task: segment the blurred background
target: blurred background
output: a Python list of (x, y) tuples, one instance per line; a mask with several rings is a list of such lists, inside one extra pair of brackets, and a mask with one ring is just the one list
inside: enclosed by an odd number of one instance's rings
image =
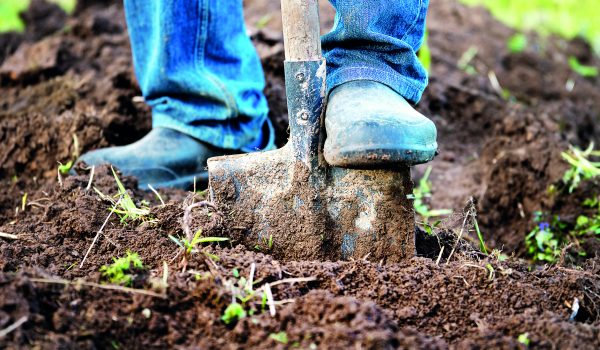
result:
[[(516, 29), (526, 31), (535, 31), (544, 36), (554, 34), (569, 39), (579, 36), (585, 38), (592, 44), (596, 53), (600, 53), (600, 3), (596, 0), (459, 0), (467, 5), (480, 5), (486, 7), (494, 16), (507, 25)], [(21, 31), (25, 30), (25, 25), (19, 16), (19, 12), (23, 11), (29, 6), (30, 0), (0, 0), (0, 32)], [(258, 19), (257, 25), (270, 25), (277, 28), (280, 24), (280, 18), (271, 14), (279, 9), (279, 1), (264, 1), (244, 0), (248, 15)], [(76, 7), (78, 0), (47, 0), (58, 5), (67, 13), (72, 13)], [(327, 0), (321, 0), (323, 17), (329, 24), (332, 12)], [(322, 30), (328, 30), (325, 26)]]
[[(0, 0), (0, 32), (8, 32), (13, 31), (22, 32), (25, 28), (25, 24), (18, 14), (24, 11), (30, 6), (30, 0)], [(77, 4), (77, 0), (50, 0), (47, 2), (58, 4), (66, 13), (71, 14), (75, 9)]]
[(536, 31), (543, 35), (555, 34), (570, 39), (579, 36), (587, 39), (594, 46), (596, 53), (600, 52), (600, 3), (596, 0), (529, 0), (525, 1), (519, 0), (460, 0), (464, 3), (471, 5), (481, 5), (489, 9), (492, 14), (501, 21), (515, 29)]

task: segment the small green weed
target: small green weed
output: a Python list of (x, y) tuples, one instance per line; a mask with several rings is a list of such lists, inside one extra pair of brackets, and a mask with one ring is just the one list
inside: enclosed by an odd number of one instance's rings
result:
[(423, 228), (426, 232), (429, 235), (433, 235), (436, 228), (441, 224), (441, 220), (438, 220), (431, 224), (430, 224), (427, 222), (423, 222)]
[(271, 20), (272, 20), (273, 16), (271, 13), (267, 13), (267, 14), (263, 16), (257, 21), (255, 25), (256, 29), (262, 29), (266, 27)]
[(255, 244), (254, 249), (257, 251), (271, 251), (273, 247), (274, 243), (273, 235), (271, 234), (269, 235), (261, 235), (258, 240), (257, 244)]
[(131, 197), (126, 190), (124, 186), (118, 177), (113, 167), (111, 167), (119, 191), (118, 195), (121, 199), (119, 205), (120, 209), (115, 209), (114, 212), (121, 217), (121, 222), (126, 222), (127, 219), (137, 220), (142, 219), (146, 217), (151, 213), (148, 207), (144, 206), (140, 208), (137, 207)]
[(242, 305), (236, 302), (233, 302), (227, 307), (222, 316), (221, 319), (224, 323), (228, 325), (244, 318), (248, 315), (247, 314)]
[(493, 281), (495, 278), (495, 270), (493, 266), (489, 263), (487, 263), (486, 266), (485, 266), (488, 271), (488, 280)]
[[(235, 279), (229, 279), (224, 282), (232, 293), (232, 301), (225, 310), (221, 320), (227, 324), (230, 324), (239, 320), (247, 316), (248, 314), (253, 315), (257, 310), (252, 306), (246, 311), (249, 302), (257, 296), (253, 286), (254, 270), (255, 266), (253, 263), (248, 280), (244, 277), (235, 277), (236, 275), (239, 276), (239, 272), (236, 268), (232, 271)], [(267, 301), (265, 292), (262, 292), (262, 310), (264, 311)]]
[(571, 68), (571, 69), (579, 75), (586, 78), (590, 78), (597, 77), (599, 73), (599, 71), (598, 67), (593, 66), (589, 66), (581, 64), (576, 57), (572, 56), (571, 56), (568, 61)]
[[(571, 165), (570, 169), (566, 171), (563, 177), (563, 181), (568, 187), (569, 193), (572, 193), (582, 182), (596, 179), (600, 174), (600, 162), (594, 162), (589, 159), (592, 157), (596, 157), (600, 156), (600, 151), (594, 149), (593, 143), (584, 151), (570, 145), (570, 151), (562, 153), (562, 157)], [(576, 221), (575, 226), (570, 233), (575, 239), (584, 235), (589, 234), (600, 235), (600, 201), (598, 197), (585, 199), (582, 204), (582, 208), (596, 208), (596, 213), (590, 216), (584, 215), (579, 215)], [(580, 255), (585, 254), (585, 252), (580, 252)]]
[[(176, 238), (175, 236), (169, 235), (170, 239), (183, 249), (185, 258), (189, 258), (194, 251), (198, 245), (206, 243), (212, 243), (228, 241), (228, 238), (216, 237), (202, 237), (202, 231), (200, 228), (193, 236), (192, 240), (188, 240), (188, 239), (184, 237)], [(203, 253), (212, 258), (214, 257), (213, 255), (205, 252)]]
[(496, 260), (500, 262), (504, 262), (508, 260), (509, 258), (509, 256), (503, 253), (502, 252), (502, 251), (497, 249), (493, 249), (489, 256), (496, 259)]
[(594, 198), (590, 198), (585, 200), (582, 204), (583, 207), (592, 208), (596, 208), (596, 212), (593, 216), (579, 215), (577, 219), (573, 234), (579, 237), (588, 234), (600, 235), (600, 201), (598, 197)]
[(507, 47), (510, 52), (514, 54), (523, 52), (527, 46), (528, 45), (528, 41), (527, 36), (521, 33), (518, 33), (509, 38), (507, 42)]
[(275, 333), (270, 334), (270, 338), (280, 343), (284, 344), (288, 344), (288, 337), (286, 332), (282, 331), (281, 332)]
[(24, 193), (24, 194), (21, 199), (21, 210), (24, 211), (26, 210), (27, 201), (28, 193)]
[(483, 235), (479, 227), (477, 220), (474, 217), (474, 225), (475, 229), (478, 239), (480, 246), (480, 247), (481, 252), (488, 256), (488, 251), (485, 244), (484, 240)]
[[(147, 202), (142, 201), (140, 207), (136, 206), (136, 205), (131, 197), (118, 177), (115, 170), (111, 167), (117, 186), (118, 192), (113, 198), (104, 194), (96, 188), (94, 186), (94, 189), (100, 196), (102, 198), (110, 201), (113, 205), (112, 211), (120, 217), (121, 223), (126, 224), (131, 221), (151, 222), (155, 220), (150, 216), (150, 209), (148, 206)], [(113, 199), (117, 197), (117, 200)]]
[(590, 160), (590, 157), (600, 157), (600, 150), (594, 150), (594, 145), (592, 142), (586, 150), (582, 150), (574, 146), (570, 146), (569, 151), (561, 153), (562, 158), (568, 162), (572, 167), (563, 175), (563, 182), (568, 185), (569, 193), (572, 193), (579, 185), (584, 180), (590, 180), (600, 176), (600, 162), (594, 162)]
[[(429, 218), (444, 216), (449, 215), (453, 212), (449, 209), (430, 209), (426, 202), (426, 198), (431, 197), (431, 184), (429, 180), (430, 175), (433, 167), (428, 167), (423, 176), (419, 181), (418, 186), (413, 190), (413, 194), (408, 197), (414, 200), (414, 207), (416, 212), (422, 217), (427, 229), (428, 225), (427, 226)], [(429, 229), (432, 229), (431, 225), (429, 225)], [(438, 222), (433, 226), (437, 226)]]
[(470, 75), (474, 75), (477, 74), (477, 70), (475, 68), (471, 63), (478, 54), (478, 48), (474, 46), (470, 46), (462, 55), (457, 64), (458, 68)]
[(127, 251), (126, 256), (119, 258), (113, 258), (113, 264), (109, 265), (105, 265), (101, 267), (100, 271), (107, 281), (113, 284), (128, 286), (131, 286), (134, 274), (131, 273), (135, 270), (141, 270), (144, 268), (143, 263), (138, 254)]
[(59, 161), (58, 164), (59, 164), (58, 169), (58, 173), (63, 175), (67, 175), (73, 166), (75, 162), (79, 156), (80, 155), (79, 142), (77, 135), (75, 133), (72, 135), (73, 143), (73, 150), (71, 156), (72, 158), (64, 164)]
[(529, 347), (531, 342), (529, 338), (529, 333), (523, 333), (519, 335), (517, 339), (518, 342), (528, 347)]
[[(223, 284), (226, 290), (231, 291), (231, 302), (224, 311), (221, 320), (227, 324), (235, 322), (247, 316), (252, 316), (259, 312), (264, 312), (268, 310), (271, 316), (275, 316), (275, 302), (271, 290), (270, 283), (265, 283), (262, 287), (255, 288), (255, 284), (261, 282), (254, 280), (256, 265), (252, 263), (247, 278), (239, 275), (239, 270), (233, 268), (232, 272), (233, 278), (229, 278), (224, 280)], [(293, 283), (303, 281), (307, 282), (313, 280), (312, 278), (297, 278), (299, 279), (281, 280), (273, 283), (273, 285), (280, 283)]]
[[(561, 247), (571, 243), (576, 247), (580, 248), (579, 240), (585, 235), (600, 235), (600, 200), (597, 196), (583, 201), (581, 205), (582, 211), (589, 213), (591, 209), (595, 209), (593, 214), (579, 215), (575, 223), (568, 223), (561, 221), (558, 215), (548, 215), (537, 211), (534, 216), (535, 228), (526, 235), (525, 242), (528, 253), (536, 261), (542, 261), (554, 263), (560, 255)], [(600, 162), (591, 161), (590, 158), (600, 156), (600, 151), (595, 151), (592, 143), (585, 151), (571, 145), (569, 150), (561, 154), (563, 159), (569, 163), (570, 167), (563, 176), (562, 180), (570, 195), (582, 182), (596, 179), (600, 174)], [(549, 196), (556, 196), (562, 194), (556, 186), (552, 186), (547, 191)], [(586, 256), (586, 251), (578, 251), (579, 256)], [(552, 218), (549, 220), (544, 218)]]
[(66, 163), (67, 164), (63, 164), (60, 162), (58, 162), (59, 166), (58, 165), (58, 170), (60, 174), (64, 175), (68, 174), (71, 169), (73, 165), (73, 161), (71, 160)]
[(111, 347), (116, 350), (119, 350), (120, 348), (119, 342), (115, 340), (112, 340), (111, 343)]
[(566, 224), (560, 220), (559, 216), (553, 216), (551, 222), (544, 221), (544, 214), (541, 212), (536, 212), (534, 220), (538, 225), (526, 236), (525, 243), (528, 254), (532, 257), (534, 261), (543, 261), (551, 263), (554, 263), (560, 254), (560, 248), (566, 238), (562, 232), (566, 228)]

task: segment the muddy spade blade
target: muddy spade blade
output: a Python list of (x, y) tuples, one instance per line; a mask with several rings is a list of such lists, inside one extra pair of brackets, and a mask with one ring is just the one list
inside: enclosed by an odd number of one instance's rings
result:
[(408, 196), (412, 191), (409, 167), (390, 170), (359, 170), (328, 167), (322, 156), (323, 133), (322, 125), (326, 66), (321, 54), (317, 0), (283, 0), (282, 5), (286, 57), (285, 66), (285, 77), (291, 135), (288, 144), (279, 150), (251, 154), (211, 158), (208, 162), (210, 194), (215, 202), (225, 213), (227, 224), (233, 238), (251, 249), (260, 249), (280, 259), (317, 260), (359, 259), (367, 257), (374, 261), (396, 262), (414, 256), (414, 213)]

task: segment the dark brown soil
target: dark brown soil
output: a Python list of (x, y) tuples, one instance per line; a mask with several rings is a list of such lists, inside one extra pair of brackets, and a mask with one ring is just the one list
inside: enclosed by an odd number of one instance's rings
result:
[[(498, 24), (483, 8), (466, 8), (451, 1), (432, 2), (429, 18), (430, 42), (433, 57), (431, 83), (419, 107), (426, 114), (432, 116), (438, 127), (442, 154), (432, 163), (434, 194), (432, 201), (438, 207), (457, 209), (473, 195), (478, 201), (478, 215), (488, 242), (509, 252), (523, 253), (523, 237), (532, 227), (532, 215), (537, 210), (551, 211), (560, 214), (561, 208), (545, 194), (550, 185), (559, 183), (567, 167), (560, 155), (571, 143), (585, 149), (591, 142), (599, 142), (598, 121), (600, 117), (600, 91), (598, 78), (585, 79), (576, 75), (568, 65), (568, 56), (575, 55), (588, 64), (599, 65), (599, 61), (586, 43), (579, 39), (569, 42), (529, 35), (530, 47), (520, 54), (511, 54), (506, 47), (506, 42), (515, 31)], [(457, 62), (470, 47), (477, 47), (477, 54), (471, 64), (479, 74), (469, 75), (457, 68)], [(512, 103), (507, 103), (493, 87), (488, 76), (491, 71), (497, 76), (500, 86), (510, 92)], [(574, 87), (570, 93), (565, 86), (569, 79), (573, 79)], [(574, 197), (578, 205), (586, 194)]]
[[(584, 147), (591, 141), (599, 141), (600, 79), (584, 79), (571, 72), (567, 60), (573, 54), (586, 64), (600, 64), (585, 42), (529, 37), (535, 44), (520, 54), (510, 54), (504, 45), (513, 32), (490, 17), (485, 10), (462, 6), (453, 1), (432, 0), (429, 23), (433, 62), (430, 86), (418, 108), (437, 122), (442, 153), (433, 163), (433, 207), (450, 207), (460, 213), (471, 195), (477, 201), (478, 217), (488, 245), (512, 257), (507, 260), (484, 256), (474, 247), (470, 233), (452, 255), (463, 216), (456, 214), (444, 224), (449, 228), (432, 237), (417, 229), (417, 258), (385, 266), (362, 260), (346, 262), (278, 261), (268, 254), (239, 247), (236, 241), (204, 247), (204, 252), (219, 256), (215, 262), (199, 251), (184, 259), (170, 236), (184, 236), (184, 224), (209, 236), (233, 236), (213, 209), (199, 208), (185, 224), (184, 209), (202, 197), (179, 191), (160, 192), (167, 203), (163, 207), (153, 194), (131, 191), (132, 198), (149, 201), (152, 221), (123, 224), (113, 214), (81, 268), (80, 264), (112, 207), (88, 186), (89, 171), (79, 168), (77, 176), (57, 178), (57, 164), (93, 148), (130, 143), (150, 129), (149, 109), (135, 98), (140, 94), (134, 78), (122, 7), (109, 1), (81, 1), (75, 16), (69, 18), (51, 5), (39, 3), (24, 16), (30, 26), (24, 35), (0, 35), (0, 220), (0, 232), (17, 235), (17, 239), (0, 238), (0, 348), (122, 348), (187, 348), (210, 349), (247, 348), (358, 349), (407, 348), (526, 348), (518, 339), (528, 339), (531, 348), (600, 348), (600, 269), (597, 239), (590, 240), (587, 259), (573, 266), (568, 255), (556, 266), (533, 266), (524, 261), (524, 235), (531, 229), (534, 210), (551, 211), (572, 222), (578, 214), (580, 201), (596, 192), (592, 186), (584, 186), (571, 196), (547, 196), (548, 186), (559, 184), (566, 167), (559, 154), (571, 143)], [(263, 61), (267, 76), (267, 92), (281, 145), (287, 138), (287, 121), (282, 73), (282, 48), (276, 3), (247, 1), (249, 29)], [(270, 283), (277, 310), (273, 317), (261, 306), (261, 295), (246, 305), (256, 313), (227, 326), (220, 318), (232, 299), (232, 286), (248, 276), (254, 263), (254, 291)], [(127, 251), (138, 252), (146, 268), (134, 278), (134, 290), (108, 290), (99, 269)], [(93, 184), (101, 193), (114, 195), (117, 191), (110, 168), (96, 168)], [(457, 61), (471, 45), (479, 49), (472, 64), (479, 74), (469, 75), (457, 67)], [(489, 72), (493, 72), (514, 98), (506, 102), (490, 83)], [(257, 30), (252, 26), (269, 11), (274, 18), (265, 29)], [(323, 4), (323, 28), (331, 24), (331, 8)], [(167, 289), (160, 285), (164, 262), (168, 267)], [(137, 188), (135, 179), (121, 177), (127, 189)], [(279, 332), (285, 332), (287, 345), (274, 339)], [(568, 78), (574, 81), (574, 91), (564, 89)], [(417, 167), (414, 177), (419, 177), (426, 167)], [(16, 323), (16, 328), (3, 337), (3, 332)]]

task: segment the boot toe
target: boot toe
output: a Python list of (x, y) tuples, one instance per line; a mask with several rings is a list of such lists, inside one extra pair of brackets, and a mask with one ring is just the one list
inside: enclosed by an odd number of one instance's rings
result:
[(213, 148), (176, 131), (157, 128), (136, 143), (127, 146), (113, 147), (91, 151), (81, 156), (78, 160), (92, 166), (104, 164), (109, 164), (119, 169), (125, 175), (137, 177), (140, 189), (148, 189), (148, 185), (158, 188), (174, 188), (187, 189), (191, 187), (196, 179), (198, 186), (207, 186), (206, 160), (210, 157), (223, 154), (219, 149)]
[(343, 133), (335, 133), (327, 137), (324, 148), (324, 156), (329, 165), (344, 167), (378, 168), (396, 164), (407, 165), (414, 165), (429, 162), (435, 157), (438, 146), (436, 140), (436, 128), (432, 122), (428, 121), (419, 125), (408, 128), (397, 125), (388, 125), (368, 123), (357, 123), (347, 127)]
[(437, 131), (434, 123), (411, 107), (403, 98), (390, 88), (380, 83), (368, 81), (346, 83), (336, 88), (331, 94), (325, 121), (327, 136), (324, 147), (324, 158), (330, 165), (344, 167), (379, 168), (395, 165), (415, 165), (431, 161), (437, 153)]

